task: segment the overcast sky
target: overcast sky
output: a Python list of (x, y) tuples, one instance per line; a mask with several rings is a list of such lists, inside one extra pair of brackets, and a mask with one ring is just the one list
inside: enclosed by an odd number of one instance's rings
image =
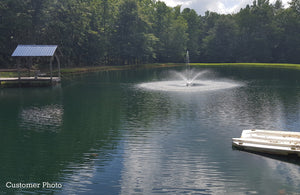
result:
[[(207, 10), (212, 11), (223, 14), (234, 13), (239, 12), (240, 8), (244, 8), (247, 4), (252, 5), (253, 1), (254, 0), (159, 0), (164, 2), (169, 6), (173, 7), (177, 5), (182, 5), (182, 8), (191, 8), (197, 11), (198, 14), (203, 15)], [(287, 7), (288, 5), (289, 0), (282, 0), (284, 6)], [(271, 2), (272, 4), (277, 0), (270, 0), (270, 4)]]

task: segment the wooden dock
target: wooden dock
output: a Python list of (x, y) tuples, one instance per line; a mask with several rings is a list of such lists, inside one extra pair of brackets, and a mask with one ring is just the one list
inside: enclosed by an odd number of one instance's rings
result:
[(56, 83), (60, 83), (60, 77), (20, 77), (12, 77), (8, 78), (0, 78), (0, 87), (37, 87), (52, 86), (58, 84)]

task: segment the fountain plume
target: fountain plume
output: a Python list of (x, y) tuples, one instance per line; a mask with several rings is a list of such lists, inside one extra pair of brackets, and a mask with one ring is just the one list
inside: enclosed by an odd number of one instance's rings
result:
[(192, 81), (190, 80), (191, 74), (191, 70), (189, 60), (189, 52), (187, 49), (186, 56), (186, 86), (192, 86)]
[(169, 80), (165, 81), (151, 82), (139, 84), (139, 88), (140, 87), (152, 90), (168, 91), (185, 92), (200, 92), (223, 89), (236, 87), (241, 86), (241, 84), (233, 82), (224, 81), (204, 80), (200, 81), (196, 79), (209, 72), (211, 72), (206, 70), (198, 72), (192, 70), (190, 66), (189, 59), (189, 51), (187, 51), (186, 54), (186, 62), (185, 71), (180, 72), (174, 71), (170, 71), (174, 74), (171, 75), (178, 77), (177, 80)]

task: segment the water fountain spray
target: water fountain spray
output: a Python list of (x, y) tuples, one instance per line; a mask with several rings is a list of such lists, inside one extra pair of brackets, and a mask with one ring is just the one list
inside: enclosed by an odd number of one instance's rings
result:
[(207, 80), (199, 80), (198, 77), (209, 72), (209, 71), (206, 70), (194, 73), (191, 69), (189, 61), (189, 52), (187, 49), (186, 56), (186, 67), (185, 74), (183, 70), (183, 72), (172, 71), (172, 74), (175, 74), (181, 80), (175, 80), (159, 81), (142, 83), (138, 85), (139, 87), (151, 90), (167, 91), (180, 92), (200, 92), (216, 90), (238, 87), (242, 85), (242, 84), (236, 82), (224, 81)]
[(186, 56), (186, 86), (191, 86), (193, 85), (192, 81), (190, 77), (191, 77), (191, 70), (189, 60), (189, 52), (187, 49)]

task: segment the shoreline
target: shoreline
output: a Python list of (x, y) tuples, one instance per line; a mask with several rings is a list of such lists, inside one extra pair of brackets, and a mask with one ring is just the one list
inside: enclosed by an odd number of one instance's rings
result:
[(300, 64), (281, 63), (280, 63), (190, 63), (191, 66), (232, 66), (249, 67), (257, 67), (274, 68), (281, 68), (296, 69), (300, 69)]
[[(81, 67), (63, 68), (61, 69), (61, 73), (62, 77), (69, 75), (80, 74), (85, 73), (96, 72), (109, 71), (132, 70), (142, 69), (153, 68), (159, 68), (174, 67), (185, 66), (185, 63), (154, 63), (152, 64), (133, 65), (111, 66), (103, 66)], [(300, 64), (275, 63), (190, 63), (191, 66), (215, 67), (220, 66), (228, 66), (251, 67), (274, 68), (293, 69), (299, 69), (300, 71)], [(2, 78), (6, 78), (15, 76), (19, 73), (15, 72), (15, 69), (14, 69), (4, 69), (0, 70), (0, 77)], [(55, 71), (54, 74), (56, 73)]]
[(111, 71), (130, 70), (144, 69), (151, 68), (156, 68), (175, 67), (181, 66), (184, 64), (178, 63), (158, 63), (156, 64), (150, 64), (132, 65), (113, 66), (101, 66), (87, 67), (83, 67), (65, 68), (61, 69), (61, 74), (63, 75), (74, 74), (78, 74), (92, 72)]

